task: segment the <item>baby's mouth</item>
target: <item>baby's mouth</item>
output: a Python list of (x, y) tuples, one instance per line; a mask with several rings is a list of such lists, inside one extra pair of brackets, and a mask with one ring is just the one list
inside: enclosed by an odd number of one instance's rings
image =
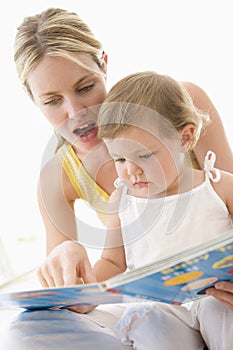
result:
[(96, 127), (96, 123), (94, 122), (90, 122), (88, 123), (83, 125), (78, 128), (74, 129), (73, 132), (76, 135), (82, 137), (80, 136), (85, 136)]

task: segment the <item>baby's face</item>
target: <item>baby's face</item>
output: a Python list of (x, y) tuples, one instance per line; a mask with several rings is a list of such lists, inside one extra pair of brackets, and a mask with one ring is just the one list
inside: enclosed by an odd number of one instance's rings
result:
[(105, 140), (106, 145), (110, 154), (114, 160), (118, 176), (132, 190), (132, 194), (138, 197), (161, 197), (178, 193), (178, 175), (183, 164), (183, 157), (177, 141), (163, 140), (156, 137), (149, 132), (140, 128), (132, 126), (127, 128), (119, 133), (113, 140)]

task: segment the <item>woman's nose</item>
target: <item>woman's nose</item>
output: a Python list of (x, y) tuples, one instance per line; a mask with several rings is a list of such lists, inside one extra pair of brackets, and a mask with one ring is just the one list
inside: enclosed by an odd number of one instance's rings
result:
[(78, 119), (83, 117), (86, 115), (87, 111), (87, 110), (86, 106), (85, 106), (74, 98), (73, 98), (68, 101), (67, 102), (67, 113), (69, 118), (74, 118)]

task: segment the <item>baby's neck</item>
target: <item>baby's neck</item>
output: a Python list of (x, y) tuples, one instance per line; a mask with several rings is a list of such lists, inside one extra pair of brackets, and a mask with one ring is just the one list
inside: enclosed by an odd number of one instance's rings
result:
[(177, 193), (176, 194), (187, 192), (200, 185), (204, 182), (205, 178), (205, 174), (203, 170), (194, 169), (189, 167), (185, 167), (181, 172), (179, 175), (179, 185), (177, 189)]

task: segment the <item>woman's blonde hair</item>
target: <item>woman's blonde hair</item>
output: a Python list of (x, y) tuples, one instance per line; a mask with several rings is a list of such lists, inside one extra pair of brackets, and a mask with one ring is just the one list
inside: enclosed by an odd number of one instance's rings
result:
[(119, 81), (112, 87), (99, 111), (98, 123), (99, 127), (99, 137), (109, 139), (116, 137), (118, 133), (124, 129), (133, 125), (138, 126), (143, 128), (147, 124), (147, 129), (152, 127), (156, 119), (156, 124), (160, 129), (164, 136), (171, 136), (171, 129), (179, 132), (188, 124), (192, 124), (196, 127), (192, 142), (190, 146), (193, 147), (198, 139), (201, 131), (209, 121), (209, 117), (194, 106), (192, 99), (182, 84), (167, 75), (162, 75), (152, 71), (145, 71), (129, 75)]
[(100, 68), (104, 68), (105, 63), (103, 56), (103, 49), (101, 44), (94, 36), (90, 29), (77, 14), (63, 9), (55, 8), (49, 8), (41, 13), (33, 16), (26, 17), (22, 23), (17, 29), (14, 47), (14, 58), (18, 75), (21, 82), (32, 99), (33, 97), (27, 80), (30, 73), (38, 64), (45, 55), (63, 57), (75, 62), (83, 67), (83, 64), (73, 54), (80, 53), (90, 55)]

